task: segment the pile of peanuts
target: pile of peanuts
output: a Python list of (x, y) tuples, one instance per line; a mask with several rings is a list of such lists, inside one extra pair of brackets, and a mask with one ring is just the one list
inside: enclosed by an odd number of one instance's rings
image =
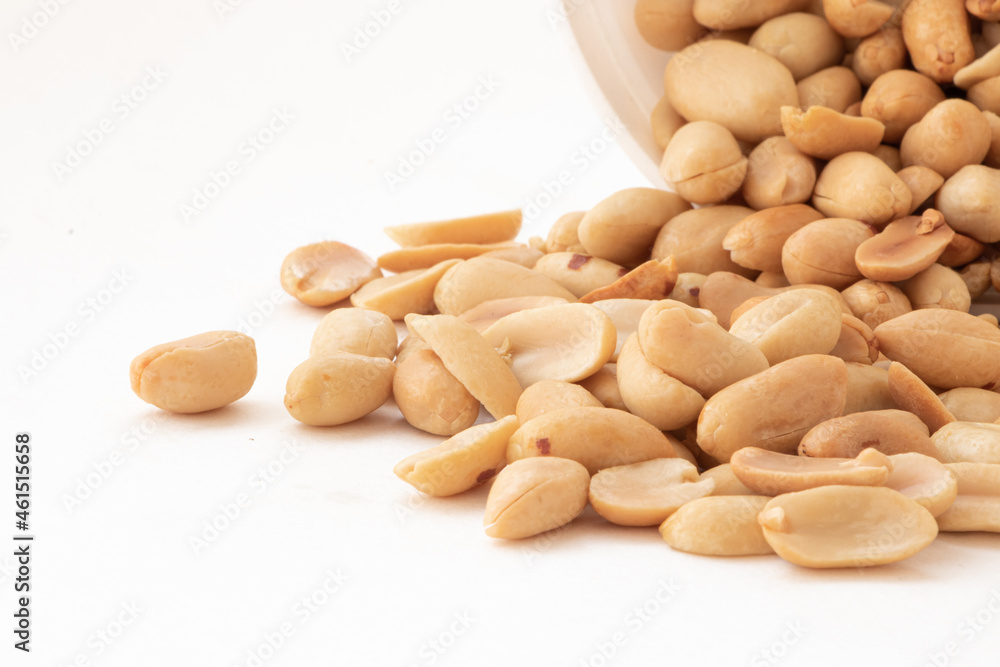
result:
[[(996, 316), (969, 314), (972, 303), (1000, 282), (1000, 169), (1000, 1), (931, 0), (887, 3), (852, 0), (637, 0), (639, 33), (655, 47), (677, 51), (666, 68), (664, 98), (653, 113), (652, 130), (664, 150), (661, 172), (676, 192), (632, 187), (557, 220), (546, 237), (519, 244), (520, 211), (386, 228), (400, 248), (373, 259), (336, 240), (300, 247), (287, 256), (281, 269), (282, 287), (305, 304), (322, 308), (350, 299), (321, 318), (306, 358), (288, 377), (284, 407), (301, 423), (328, 427), (360, 419), (392, 398), (409, 425), (448, 439), (395, 465), (395, 474), (424, 494), (449, 497), (490, 481), (483, 525), (491, 538), (520, 539), (565, 526), (591, 505), (600, 517), (622, 526), (657, 526), (668, 546), (690, 553), (725, 556), (773, 554), (805, 567), (860, 567), (901, 561), (929, 546), (940, 531), (1000, 531), (1000, 331)], [(152, 348), (131, 363), (132, 389), (147, 402), (174, 412), (198, 412), (226, 405), (249, 392), (257, 373), (254, 342), (240, 333), (209, 332)], [(406, 336), (399, 342), (395, 321), (405, 322)]]

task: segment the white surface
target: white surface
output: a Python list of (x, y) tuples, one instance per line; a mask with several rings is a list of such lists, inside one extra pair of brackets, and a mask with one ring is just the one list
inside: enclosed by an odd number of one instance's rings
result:
[[(3, 281), (2, 430), (5, 456), (11, 456), (14, 433), (28, 429), (34, 438), (34, 653), (15, 652), (6, 626), (3, 665), (242, 665), (276, 633), (291, 632), (264, 665), (616, 665), (927, 664), (990, 665), (1000, 649), (1000, 581), (996, 536), (948, 535), (909, 562), (869, 571), (812, 572), (769, 558), (726, 560), (687, 556), (666, 548), (655, 531), (619, 529), (590, 514), (556, 534), (513, 544), (493, 542), (480, 530), (485, 488), (451, 500), (423, 499), (390, 472), (396, 461), (439, 440), (407, 428), (390, 404), (362, 422), (336, 429), (310, 429), (290, 420), (281, 403), (287, 373), (305, 357), (313, 328), (323, 313), (281, 297), (276, 272), (285, 253), (313, 239), (337, 238), (377, 254), (390, 248), (381, 226), (528, 205), (565, 173), (563, 193), (526, 223), (524, 236), (543, 232), (560, 213), (589, 206), (615, 190), (645, 182), (615, 145), (590, 160), (580, 146), (600, 146), (605, 121), (594, 111), (567, 42), (569, 31), (547, 3), (409, 2), (350, 64), (338, 47), (386, 3), (246, 1), (221, 18), (212, 0), (91, 0), (66, 4), (20, 51), (1, 47), (0, 277)], [(162, 414), (130, 393), (126, 374), (130, 358), (153, 344), (211, 329), (236, 327), (253, 322), (261, 370), (251, 394), (227, 409), (188, 418)], [(382, 174), (439, 126), (448, 137), (408, 181), (391, 192)], [(79, 168), (60, 182), (51, 166), (107, 116), (113, 129)], [(242, 171), (189, 225), (178, 210), (231, 159)], [(11, 623), (11, 493), (4, 498), (0, 556), (3, 615)], [(283, 107), (295, 120), (250, 161), (240, 145)], [(210, 545), (196, 554), (189, 541), (243, 493), (250, 501)], [(445, 116), (450, 106), (473, 93), (481, 76), (501, 83), (469, 118), (456, 127)], [(124, 119), (115, 100), (142, 82), (147, 66), (169, 73)], [(22, 381), (18, 370), (70, 325), (77, 331), (35, 377)], [(0, 25), (14, 31), (39, 8), (33, 1), (6, 1)], [(96, 469), (112, 470), (72, 512), (64, 502)], [(139, 605), (138, 617), (108, 645), (97, 634), (130, 617), (126, 605)], [(336, 593), (321, 592), (330, 570), (348, 577)], [(254, 475), (271, 465), (279, 473), (265, 481)], [(300, 599), (324, 601), (307, 613)], [(290, 440), (300, 449), (280, 459)]]

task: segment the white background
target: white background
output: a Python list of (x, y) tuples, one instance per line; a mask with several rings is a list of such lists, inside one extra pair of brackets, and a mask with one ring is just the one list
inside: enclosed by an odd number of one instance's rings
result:
[[(381, 227), (544, 203), (529, 213), (522, 236), (542, 234), (560, 213), (588, 207), (617, 189), (647, 184), (616, 144), (585, 158), (581, 146), (603, 147), (614, 121), (598, 115), (565, 22), (553, 21), (552, 2), (405, 1), (382, 30), (349, 59), (342, 49), (388, 3), (248, 0), (227, 12), (214, 0), (76, 0), (63, 5), (31, 38), (11, 44), (44, 1), (4, 0), (0, 19), (0, 264), (3, 351), (0, 382), (3, 452), (10, 457), (15, 433), (29, 430), (33, 439), (33, 653), (13, 651), (13, 547), (1, 549), (3, 665), (552, 665), (993, 664), (1000, 649), (1000, 576), (995, 535), (950, 535), (903, 564), (864, 571), (808, 572), (771, 557), (728, 560), (688, 556), (665, 547), (656, 531), (613, 527), (590, 512), (562, 532), (516, 543), (493, 542), (481, 530), (485, 487), (452, 499), (424, 499), (390, 472), (397, 461), (441, 440), (408, 428), (391, 403), (361, 422), (334, 429), (307, 428), (290, 419), (282, 406), (285, 378), (306, 355), (313, 328), (323, 313), (283, 297), (276, 278), (283, 255), (304, 242), (337, 238), (376, 255), (392, 248)], [(126, 377), (130, 359), (155, 343), (242, 324), (253, 327), (260, 372), (251, 394), (226, 409), (195, 416), (167, 416), (133, 396)], [(385, 176), (439, 127), (446, 137), (405, 182), (390, 189)], [(195, 215), (181, 213), (232, 160), (240, 169)], [(258, 151), (245, 142), (268, 126), (277, 110), (293, 119)], [(14, 521), (11, 492), (3, 492), (0, 535), (7, 545)], [(569, 183), (553, 199), (540, 196), (561, 171)], [(477, 109), (457, 124), (448, 109), (464, 100)], [(496, 90), (469, 102), (483, 78)], [(0, 485), (13, 484), (9, 459)]]

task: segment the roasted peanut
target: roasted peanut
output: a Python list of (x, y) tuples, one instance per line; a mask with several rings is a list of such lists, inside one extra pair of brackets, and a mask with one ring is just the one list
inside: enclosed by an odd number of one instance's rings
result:
[(950, 99), (939, 103), (926, 113), (921, 120), (913, 125), (906, 131), (900, 146), (904, 166), (920, 165), (929, 167), (946, 179), (950, 178), (965, 166), (979, 164), (986, 156), (990, 147), (992, 134), (989, 124), (979, 109), (967, 100)]
[(135, 357), (130, 365), (130, 380), (132, 391), (144, 401), (164, 410), (179, 413), (198, 413), (222, 407), (239, 399), (249, 392), (257, 376), (257, 358), (255, 344), (252, 338), (236, 331), (212, 331), (155, 346)]
[(742, 193), (748, 204), (762, 213), (771, 207), (787, 207), (794, 204), (802, 204), (810, 199), (817, 176), (815, 160), (798, 149), (786, 137), (771, 137), (760, 143), (749, 155), (746, 176), (743, 182)]
[(996, 422), (1000, 417), (1000, 393), (976, 388), (963, 387), (952, 389), (943, 393), (938, 397), (947, 410), (959, 421), (974, 422)]
[(404, 247), (422, 246), (436, 244), (486, 244), (510, 241), (515, 238), (521, 227), (522, 215), (521, 210), (509, 210), (500, 212), (434, 222), (408, 224), (386, 227), (383, 231), (394, 241)]
[(674, 512), (660, 527), (659, 531), (667, 544), (674, 549), (690, 553), (717, 556), (769, 555), (774, 552), (765, 539), (757, 518), (770, 499), (764, 496), (748, 495), (723, 495), (701, 498), (687, 503)]
[(666, 149), (660, 167), (661, 176), (686, 200), (695, 204), (716, 204), (726, 201), (741, 188), (747, 171), (747, 159), (743, 155), (738, 142), (728, 129), (712, 121), (693, 121), (675, 131)]
[(591, 480), (589, 491), (589, 499), (596, 512), (612, 523), (627, 526), (644, 526), (659, 525), (684, 504), (711, 494), (715, 485), (713, 481), (699, 480), (697, 468), (689, 462), (678, 458), (652, 460), (604, 469), (595, 474)]
[(371, 258), (352, 247), (334, 240), (302, 246), (291, 252), (283, 262), (280, 276), (281, 284), (285, 291), (307, 305), (316, 306), (326, 306), (337, 302), (349, 296), (369, 281), (381, 277), (382, 273)]
[(956, 477), (958, 494), (951, 506), (937, 518), (940, 530), (951, 532), (977, 531), (1000, 532), (1000, 465), (980, 463), (952, 463), (945, 466)]
[(926, 425), (930, 433), (935, 432), (946, 424), (955, 420), (954, 416), (948, 411), (939, 398), (926, 384), (903, 364), (896, 362), (891, 362), (888, 369), (888, 389), (893, 401), (897, 406), (914, 414)]
[(487, 536), (504, 539), (518, 539), (532, 536), (567, 524), (579, 515), (586, 506), (590, 476), (584, 467), (574, 461), (552, 457), (543, 459), (530, 459), (513, 462), (501, 471), (494, 482), (487, 499), (484, 523)]
[(662, 430), (672, 430), (681, 428), (695, 422), (706, 400), (699, 393), (646, 359), (639, 342), (638, 335), (633, 333), (627, 340), (618, 359), (617, 369), (618, 385), (622, 399), (629, 411)]
[(400, 320), (410, 313), (425, 314), (432, 312), (434, 308), (434, 293), (439, 282), (448, 271), (461, 264), (461, 260), (454, 259), (444, 261), (427, 269), (419, 269), (372, 280), (351, 295), (351, 303), (358, 308), (364, 308), (381, 312), (394, 320)]
[(652, 257), (660, 261), (673, 255), (677, 271), (684, 273), (692, 272), (707, 275), (717, 271), (728, 271), (742, 275), (753, 276), (754, 272), (733, 262), (728, 251), (723, 248), (723, 240), (730, 229), (754, 211), (746, 207), (725, 205), (700, 208), (679, 214), (664, 225), (659, 231), (652, 249)]
[(943, 426), (935, 432), (932, 438), (945, 463), (979, 463), (1000, 464), (1000, 424), (955, 421)]
[(374, 411), (387, 401), (392, 392), (392, 385), (395, 367), (392, 361), (381, 357), (371, 357), (344, 352), (338, 352), (308, 359), (293, 370), (287, 379), (284, 405), (291, 416), (302, 423), (315, 426), (328, 426), (344, 424), (358, 419)]
[(844, 114), (847, 108), (862, 100), (862, 93), (860, 81), (851, 69), (841, 66), (835, 66), (820, 71), (799, 81), (797, 85), (800, 106), (804, 109), (814, 106), (824, 106)]
[(900, 70), (905, 66), (908, 54), (903, 38), (901, 30), (893, 27), (887, 27), (861, 40), (853, 52), (852, 68), (863, 85), (869, 86), (881, 75), (891, 71)]
[(445, 272), (437, 282), (433, 292), (433, 302), (442, 314), (458, 315), (486, 301), (512, 297), (541, 296), (557, 297), (571, 301), (577, 300), (574, 294), (550, 278), (540, 273), (509, 262), (483, 257), (477, 257), (454, 265)]
[(788, 68), (797, 82), (823, 69), (837, 65), (842, 61), (845, 51), (844, 40), (823, 17), (801, 12), (793, 12), (769, 19), (758, 27), (747, 44), (776, 58)]
[(912, 499), (929, 511), (936, 518), (951, 506), (957, 496), (957, 483), (954, 475), (939, 460), (917, 453), (904, 453), (888, 457), (893, 465), (885, 486), (895, 490)]
[(429, 349), (421, 349), (413, 352), (397, 363), (396, 371), (393, 377), (393, 396), (397, 406), (408, 423), (421, 430), (438, 435), (454, 435), (472, 426), (478, 418), (480, 411), (480, 402), (446, 368), (438, 355)]
[(926, 308), (946, 308), (968, 312), (971, 304), (971, 295), (965, 283), (956, 271), (940, 264), (934, 263), (899, 285), (915, 309)]
[(975, 56), (970, 34), (969, 19), (962, 0), (910, 0), (902, 15), (902, 30), (904, 39), (915, 68), (941, 84), (950, 83), (957, 72), (974, 60)]
[(706, 29), (695, 20), (693, 13), (694, 0), (637, 0), (634, 9), (634, 20), (642, 38), (653, 47), (666, 51), (677, 51), (694, 42)]
[(752, 344), (763, 352), (771, 366), (794, 357), (809, 354), (827, 354), (834, 348), (840, 336), (842, 323), (842, 312), (839, 302), (828, 294), (813, 290), (799, 289), (786, 292), (766, 299), (748, 310), (733, 321), (728, 333)]
[(854, 261), (857, 248), (873, 237), (874, 233), (869, 226), (857, 220), (844, 218), (827, 218), (810, 223), (789, 236), (782, 248), (782, 264), (783, 272), (791, 284), (823, 284), (838, 290), (844, 289), (863, 277)]
[(315, 331), (310, 346), (310, 356), (319, 356), (334, 352), (349, 352), (361, 355), (383, 357), (390, 360), (395, 357), (398, 344), (396, 329), (389, 317), (376, 311), (354, 308), (340, 308), (332, 311), (323, 317)]
[(834, 157), (821, 172), (816, 184), (813, 199), (813, 207), (831, 218), (849, 218), (875, 225), (880, 225), (900, 217), (909, 210), (912, 200), (912, 194), (904, 182), (883, 162), (869, 153), (851, 152)]
[(463, 492), (476, 486), (491, 478), (504, 467), (507, 441), (518, 425), (517, 417), (509, 416), (497, 421), (467, 428), (439, 445), (408, 457), (397, 464), (393, 470), (396, 475), (422, 492), (434, 496), (448, 496)]
[(938, 191), (935, 200), (935, 205), (942, 213), (950, 226), (960, 233), (965, 234), (982, 243), (995, 243), (1000, 241), (1000, 218), (993, 213), (1000, 205), (1000, 170), (980, 165), (970, 165), (964, 167), (950, 177)]
[(661, 228), (676, 215), (691, 209), (691, 205), (676, 194), (652, 188), (632, 188), (617, 192), (601, 201), (585, 214), (578, 228), (579, 237), (588, 254), (628, 267), (635, 266), (647, 260), (652, 246)]
[(525, 389), (518, 400), (515, 413), (519, 421), (523, 423), (554, 410), (572, 407), (604, 407), (602, 403), (588, 391), (579, 385), (556, 380), (543, 380), (533, 384)]
[(782, 272), (781, 254), (785, 241), (795, 232), (810, 223), (822, 219), (823, 215), (811, 207), (803, 204), (788, 205), (764, 209), (751, 214), (741, 220), (729, 230), (723, 240), (723, 248), (729, 250), (733, 261), (744, 267), (763, 271)]
[(881, 122), (872, 118), (851, 116), (822, 106), (813, 106), (804, 111), (797, 106), (787, 106), (781, 108), (781, 122), (784, 133), (793, 146), (803, 153), (824, 160), (829, 160), (840, 155), (854, 151), (872, 152), (879, 147), (883, 139), (885, 127)]
[(753, 492), (761, 495), (772, 496), (829, 485), (882, 486), (888, 479), (893, 465), (888, 457), (874, 449), (865, 449), (853, 458), (826, 458), (820, 459), (784, 454), (752, 447), (746, 447), (734, 453), (729, 465), (737, 478)]
[(926, 75), (908, 70), (898, 69), (882, 74), (872, 82), (862, 102), (861, 114), (865, 117), (874, 119), (883, 123), (885, 127), (884, 141), (895, 144), (899, 143), (908, 129), (922, 119), (927, 112), (946, 99), (940, 87)]
[(817, 425), (804, 434), (798, 447), (798, 453), (803, 456), (823, 458), (855, 458), (868, 447), (887, 455), (915, 452), (936, 458), (940, 457), (928, 434), (928, 429), (918, 417), (909, 412), (901, 410), (881, 410), (850, 414), (833, 418)]
[(954, 237), (954, 232), (946, 223), (940, 212), (930, 208), (921, 216), (908, 216), (890, 223), (879, 233), (862, 242), (856, 249), (855, 258), (856, 266), (865, 277), (871, 280), (888, 282), (905, 280), (913, 277), (933, 265)]

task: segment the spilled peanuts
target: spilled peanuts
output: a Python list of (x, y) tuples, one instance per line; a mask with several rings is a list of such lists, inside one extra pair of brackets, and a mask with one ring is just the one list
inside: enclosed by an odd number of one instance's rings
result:
[[(488, 485), (483, 523), (487, 537), (524, 540), (554, 530), (587, 530), (579, 516), (658, 533), (674, 551), (713, 556), (776, 556), (804, 568), (853, 568), (888, 565), (931, 549), (939, 531), (1000, 532), (1000, 331), (996, 319), (973, 308), (999, 286), (1000, 182), (1000, 57), (992, 50), (977, 59), (974, 47), (987, 23), (969, 19), (977, 3), (914, 0), (898, 11), (887, 3), (826, 0), (823, 15), (805, 14), (802, 2), (672, 3), (668, 21), (653, 2), (639, 2), (634, 15), (640, 35), (654, 48), (676, 51), (665, 68), (663, 96), (649, 118), (671, 191), (647, 186), (621, 190), (558, 218), (546, 235), (518, 242), (523, 215), (517, 210), (385, 228), (400, 248), (373, 259), (338, 240), (304, 245), (287, 255), (278, 275), (284, 289), (310, 307), (334, 307), (317, 320), (307, 360), (289, 372), (284, 403), (291, 417), (307, 425), (334, 426), (396, 408), (411, 427), (443, 438), (438, 445), (404, 457), (392, 471), (419, 493), (443, 498)], [(218, 330), (152, 348), (131, 362), (131, 384), (140, 399), (180, 414), (221, 408), (249, 392), (256, 376), (256, 349), (250, 337)], [(724, 35), (699, 41), (706, 30), (743, 30), (749, 46)], [(967, 99), (948, 98), (953, 85), (968, 91)], [(403, 322), (409, 335), (399, 342), (395, 322)]]

